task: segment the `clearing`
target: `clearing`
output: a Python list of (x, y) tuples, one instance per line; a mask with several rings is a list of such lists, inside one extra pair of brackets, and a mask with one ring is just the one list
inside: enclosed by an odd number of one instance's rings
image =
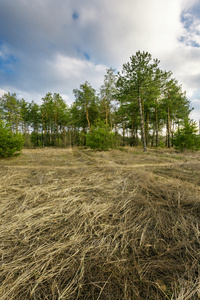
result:
[(200, 279), (199, 275), (200, 247), (200, 153), (177, 153), (173, 150), (149, 150), (146, 154), (140, 149), (128, 148), (103, 152), (77, 148), (63, 149), (44, 148), (24, 150), (21, 156), (0, 161), (0, 299), (4, 300), (25, 299), (50, 299), (54, 300), (87, 299), (117, 300), (144, 299), (200, 299)]

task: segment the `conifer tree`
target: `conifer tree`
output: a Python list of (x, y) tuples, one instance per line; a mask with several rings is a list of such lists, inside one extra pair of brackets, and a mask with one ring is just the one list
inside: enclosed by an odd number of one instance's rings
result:
[(88, 127), (89, 131), (91, 131), (91, 126), (98, 117), (99, 111), (97, 101), (96, 92), (88, 82), (86, 81), (84, 84), (80, 85), (80, 89), (74, 89), (73, 92), (75, 97), (74, 110), (75, 111), (77, 110), (79, 115), (80, 121), (80, 126), (85, 129), (84, 130)]
[(100, 91), (100, 108), (102, 111), (103, 119), (104, 117), (107, 127), (109, 124), (112, 130), (112, 103), (115, 99), (116, 91), (116, 83), (117, 75), (115, 74), (115, 70), (112, 68), (110, 68), (106, 70), (106, 74), (104, 78), (104, 84), (101, 86)]
[(123, 65), (123, 69), (118, 79), (117, 84), (118, 89), (119, 93), (126, 96), (128, 95), (133, 99), (137, 99), (138, 102), (140, 119), (141, 135), (143, 146), (144, 151), (147, 151), (146, 144), (145, 130), (144, 113), (144, 108), (145, 94), (147, 91), (151, 82), (153, 74), (155, 73), (159, 63), (157, 59), (152, 60), (152, 55), (147, 52), (142, 52), (138, 51), (135, 56), (130, 57), (130, 62)]

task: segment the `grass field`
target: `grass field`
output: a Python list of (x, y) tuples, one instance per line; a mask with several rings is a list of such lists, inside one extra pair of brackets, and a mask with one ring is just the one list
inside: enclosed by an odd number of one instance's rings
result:
[(146, 154), (139, 149), (128, 148), (103, 152), (97, 152), (86, 149), (75, 148), (71, 149), (46, 149), (24, 150), (20, 157), (0, 160), (0, 300), (27, 299), (67, 299), (116, 300), (147, 299), (200, 299), (200, 153), (177, 153), (173, 150), (149, 150)]

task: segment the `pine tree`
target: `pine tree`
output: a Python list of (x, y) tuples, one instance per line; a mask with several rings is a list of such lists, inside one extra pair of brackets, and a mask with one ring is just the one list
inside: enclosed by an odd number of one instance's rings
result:
[(145, 102), (146, 98), (146, 94), (155, 72), (156, 72), (159, 62), (156, 58), (152, 61), (152, 56), (147, 52), (142, 52), (138, 51), (135, 56), (130, 57), (130, 62), (123, 65), (123, 69), (117, 81), (118, 93), (122, 95), (126, 98), (132, 97), (133, 101), (137, 100), (138, 102), (140, 119), (141, 135), (143, 146), (144, 151), (147, 151), (146, 144), (145, 128), (144, 111)]
[(112, 130), (112, 103), (115, 99), (116, 91), (116, 81), (117, 77), (113, 68), (111, 68), (106, 70), (106, 74), (104, 78), (104, 84), (101, 86), (100, 91), (100, 110), (102, 111), (101, 116), (101, 118), (105, 119), (106, 124), (108, 127), (108, 124), (111, 128)]
[(91, 133), (91, 126), (98, 117), (99, 111), (97, 101), (96, 92), (87, 81), (84, 84), (80, 85), (80, 89), (74, 89), (73, 92), (75, 97), (74, 110), (75, 111), (76, 109), (79, 113), (80, 123), (81, 126), (85, 131), (87, 127)]

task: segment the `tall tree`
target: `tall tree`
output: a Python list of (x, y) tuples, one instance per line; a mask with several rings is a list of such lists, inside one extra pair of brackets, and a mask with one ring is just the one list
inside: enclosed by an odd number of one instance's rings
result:
[(99, 112), (97, 102), (96, 92), (95, 91), (88, 82), (83, 83), (85, 84), (80, 85), (80, 89), (74, 89), (73, 92), (75, 97), (74, 110), (75, 111), (76, 109), (79, 113), (79, 118), (81, 118), (81, 127), (85, 130), (87, 126), (91, 132), (91, 126), (98, 117)]
[[(151, 127), (153, 131), (153, 138), (155, 134), (156, 146), (157, 148), (158, 146), (158, 138), (159, 130), (161, 125), (161, 121), (163, 117), (163, 113), (161, 109), (161, 101), (163, 94), (163, 89), (165, 76), (165, 72), (164, 72), (158, 68), (157, 68), (154, 73), (153, 73), (150, 81), (148, 87), (146, 94), (145, 111), (146, 109), (146, 118), (147, 122), (146, 127), (146, 137), (148, 143), (148, 125), (151, 124)], [(153, 141), (152, 139), (152, 143), (153, 145)]]
[(23, 99), (19, 100), (19, 110), (21, 118), (21, 123), (22, 131), (24, 134), (26, 138), (26, 136), (27, 132), (29, 124), (30, 124), (30, 118), (29, 103), (27, 102), (22, 98)]
[(69, 109), (67, 105), (59, 93), (54, 93), (53, 97), (54, 115), (55, 124), (54, 128), (55, 140), (55, 144), (58, 145), (59, 143), (59, 134), (60, 134), (63, 141), (63, 144), (66, 145), (66, 126), (68, 125), (70, 117), (69, 116)]
[(171, 78), (172, 72), (167, 72), (165, 78), (163, 94), (163, 105), (165, 108), (166, 120), (167, 138), (166, 143), (168, 148), (172, 147), (171, 146), (171, 136), (172, 122), (175, 123), (175, 122), (179, 123), (180, 120), (182, 120), (188, 116), (190, 112), (189, 102), (184, 92), (182, 92), (182, 88), (179, 84), (178, 86), (178, 81), (173, 78)]
[[(39, 146), (39, 136), (40, 130), (42, 127), (42, 119), (41, 110), (39, 105), (33, 101), (30, 103), (29, 103), (30, 121), (30, 122), (33, 132), (31, 133), (32, 141), (33, 142), (35, 147), (38, 146)], [(43, 144), (43, 139), (42, 142)]]
[(143, 145), (144, 151), (147, 151), (146, 144), (145, 130), (144, 117), (144, 108), (145, 94), (147, 91), (153, 75), (158, 67), (159, 61), (155, 58), (152, 63), (152, 55), (147, 52), (142, 52), (138, 51), (135, 56), (131, 57), (129, 62), (123, 65), (123, 69), (118, 79), (117, 84), (120, 94), (130, 95), (134, 98), (137, 98), (139, 109), (140, 118), (141, 134)]
[(110, 122), (110, 126), (112, 127), (112, 118), (111, 114), (112, 106), (112, 101), (115, 100), (116, 90), (116, 85), (117, 75), (115, 74), (115, 70), (112, 68), (110, 68), (105, 71), (107, 72), (104, 78), (104, 84), (101, 86), (100, 91), (100, 104), (102, 108), (103, 113), (106, 123), (107, 127)]
[[(46, 146), (50, 145), (50, 133), (51, 123), (53, 119), (53, 113), (52, 115), (53, 107), (53, 102), (52, 93), (47, 93), (42, 99), (43, 102), (41, 106), (40, 107), (41, 111), (43, 128), (44, 136), (44, 146)], [(48, 142), (47, 140), (48, 137)]]

